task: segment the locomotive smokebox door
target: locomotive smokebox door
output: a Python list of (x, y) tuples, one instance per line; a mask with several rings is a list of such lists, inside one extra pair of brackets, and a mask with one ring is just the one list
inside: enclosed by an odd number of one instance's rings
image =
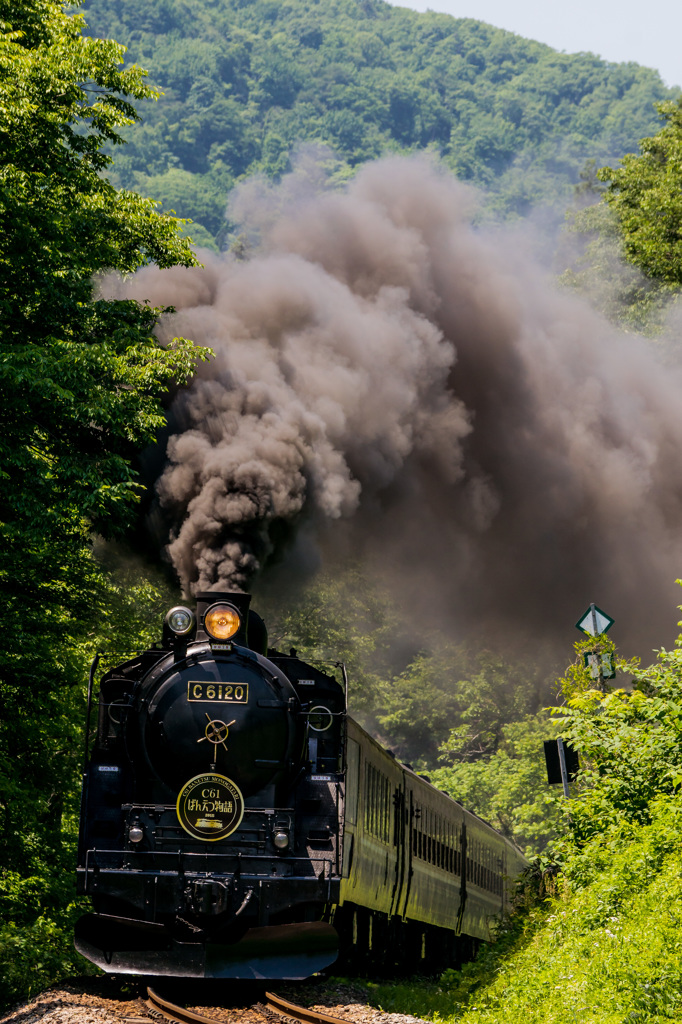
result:
[(177, 662), (170, 655), (150, 680), (139, 689), (130, 740), (136, 762), (146, 761), (155, 778), (165, 785), (174, 802), (180, 790), (194, 777), (211, 772), (231, 780), (245, 799), (281, 782), (292, 764), (300, 757), (303, 740), (303, 724), (298, 715), (299, 701), (293, 688), (284, 675), (273, 668), (265, 672), (260, 660), (250, 652), (238, 650), (229, 654), (199, 651), (195, 657)]

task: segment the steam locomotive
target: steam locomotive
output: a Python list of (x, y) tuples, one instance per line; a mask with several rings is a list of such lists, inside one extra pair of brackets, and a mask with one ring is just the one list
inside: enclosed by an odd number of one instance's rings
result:
[[(338, 679), (289, 654), (267, 649), (267, 630), (244, 593), (199, 593), (196, 610), (176, 606), (166, 615), (161, 643), (103, 674), (100, 684), (96, 738), (84, 770), (77, 875), (79, 892), (91, 897), (93, 909), (76, 923), (75, 948), (107, 972), (195, 977), (301, 979), (330, 965), (339, 956), (379, 968), (418, 967), (420, 960), (435, 969), (467, 958), (509, 903), (510, 885), (526, 864), (515, 848), (492, 828), (396, 759), (346, 714), (347, 683), (343, 666)], [(93, 664), (88, 697), (89, 723), (96, 668)]]

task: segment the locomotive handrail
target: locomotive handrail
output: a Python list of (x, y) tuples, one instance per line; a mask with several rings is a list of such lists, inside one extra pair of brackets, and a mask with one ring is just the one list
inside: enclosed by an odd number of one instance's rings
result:
[(345, 698), (346, 710), (348, 706), (348, 691), (349, 687), (348, 678), (345, 662), (337, 662), (336, 665), (341, 668), (342, 676), (344, 683)]
[[(329, 895), (331, 899), (331, 882), (341, 876), (332, 872), (332, 862), (324, 858), (312, 857), (292, 857), (287, 860), (288, 864), (302, 863), (314, 866), (314, 875), (298, 875), (294, 874), (286, 876), (287, 883), (307, 883), (311, 885), (326, 883)], [(96, 849), (91, 848), (86, 851), (83, 871), (84, 878), (83, 895), (89, 894), (89, 878), (110, 870), (116, 872), (117, 877), (139, 877), (140, 868), (120, 867), (114, 866), (108, 869), (106, 865), (97, 864), (90, 865), (91, 853), (96, 861), (99, 855), (113, 855), (119, 860), (129, 851)], [(146, 873), (152, 876), (172, 875), (180, 871), (184, 874), (188, 873), (186, 868), (181, 864), (183, 859), (195, 857), (204, 860), (224, 860), (231, 855), (186, 851), (140, 851), (137, 855), (144, 854), (157, 857), (175, 857), (177, 862), (177, 868), (172, 865), (166, 868), (144, 866)], [(261, 883), (265, 880), (271, 881), (272, 876), (245, 871), (242, 876)], [(254, 854), (242, 859), (250, 861), (271, 861), (271, 856)], [(327, 864), (331, 867), (327, 875)], [(239, 855), (231, 854), (233, 859)], [(203, 870), (197, 866), (195, 871)]]
[[(146, 854), (150, 856), (161, 857), (175, 856), (176, 858), (197, 857), (212, 859), (224, 859), (230, 855), (211, 854), (171, 851), (137, 851), (136, 856)], [(116, 855), (120, 860), (127, 851), (95, 849), (91, 848), (86, 853), (86, 864), (83, 870), (87, 873), (102, 870), (102, 865), (88, 866), (87, 862), (90, 854), (107, 854)], [(306, 864), (325, 865), (332, 861), (322, 858), (293, 857), (287, 859), (287, 865), (297, 862), (302, 862)], [(271, 856), (259, 854), (250, 854), (243, 857), (243, 860), (255, 861), (272, 860)], [(289, 880), (308, 880), (319, 879), (318, 875), (292, 875), (285, 877)], [(116, 868), (118, 872), (139, 874), (139, 868), (132, 869)], [(163, 869), (159, 868), (159, 873), (163, 873)], [(275, 878), (284, 876), (267, 876)]]
[[(135, 850), (136, 857), (174, 857), (179, 860), (194, 857), (203, 859), (222, 860), (241, 856), (242, 860), (249, 861), (272, 860), (271, 855), (255, 854), (243, 855), (229, 852), (219, 853), (174, 850)], [(97, 870), (103, 870), (99, 864), (89, 868), (88, 861), (91, 855), (107, 855), (114, 856), (119, 859), (131, 854), (131, 850), (97, 848), (91, 847), (85, 853), (85, 862), (84, 869), (86, 873)], [(314, 864), (325, 865), (331, 862), (328, 858), (298, 856), (286, 858), (287, 865), (299, 862), (307, 864)], [(312, 880), (314, 876), (306, 875), (298, 876), (285, 876), (289, 879), (295, 879)], [(139, 873), (139, 869), (116, 869), (124, 872)]]

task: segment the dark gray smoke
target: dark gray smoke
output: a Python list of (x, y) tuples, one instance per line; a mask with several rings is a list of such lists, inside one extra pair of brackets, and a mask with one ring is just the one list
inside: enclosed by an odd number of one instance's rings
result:
[(387, 159), (364, 167), (343, 194), (305, 190), (300, 172), (275, 189), (258, 182), (241, 190), (232, 207), (260, 248), (247, 262), (209, 257), (205, 270), (148, 270), (138, 275), (128, 293), (179, 309), (165, 328), (212, 347), (217, 356), (178, 400), (173, 414), (185, 428), (169, 440), (167, 467), (158, 483), (159, 500), (175, 524), (168, 551), (186, 592), (215, 586), (244, 588), (300, 535), (319, 545), (325, 558), (358, 552), (394, 575), (419, 598), (462, 620), (545, 631), (561, 624), (567, 634), (584, 606), (594, 599), (644, 643), (661, 638), (661, 614), (669, 625), (674, 619), (674, 580), (682, 566), (682, 407), (678, 375), (657, 365), (650, 346), (636, 337), (619, 334), (578, 300), (556, 290), (542, 269), (529, 264), (512, 241), (484, 236), (470, 226), (472, 192), (423, 159)]

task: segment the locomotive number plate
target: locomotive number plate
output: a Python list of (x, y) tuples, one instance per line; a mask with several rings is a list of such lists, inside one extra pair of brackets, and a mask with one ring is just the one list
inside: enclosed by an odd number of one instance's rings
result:
[(188, 701), (240, 703), (248, 703), (248, 684), (234, 684), (199, 681), (188, 681)]

